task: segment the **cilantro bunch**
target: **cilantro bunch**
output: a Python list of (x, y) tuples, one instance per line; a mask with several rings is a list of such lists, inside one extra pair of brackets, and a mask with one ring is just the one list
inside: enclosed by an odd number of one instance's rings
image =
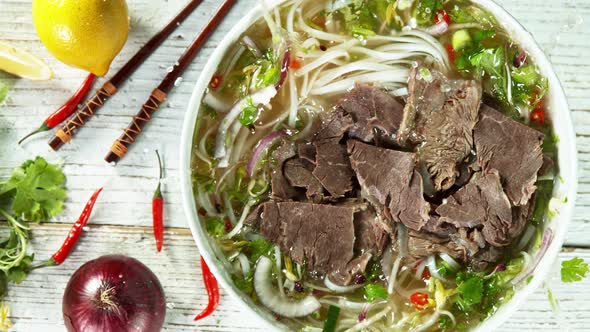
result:
[(8, 232), (8, 237), (0, 241), (0, 271), (5, 272), (0, 274), (0, 297), (4, 296), (8, 280), (19, 284), (25, 278), (33, 260), (33, 255), (27, 255), (27, 250), (29, 235), (28, 221), (39, 222), (55, 216), (62, 211), (66, 194), (64, 189), (65, 177), (62, 171), (57, 165), (50, 164), (40, 156), (33, 160), (29, 160), (13, 170), (11, 177), (6, 181), (0, 183), (0, 215), (5, 221)]

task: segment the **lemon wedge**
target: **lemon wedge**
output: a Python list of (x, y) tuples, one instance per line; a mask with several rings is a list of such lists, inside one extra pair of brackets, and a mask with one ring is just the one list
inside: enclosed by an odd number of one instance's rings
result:
[(6, 43), (0, 41), (0, 69), (7, 72), (26, 79), (35, 80), (48, 80), (52, 78), (53, 73), (50, 67), (43, 61), (37, 57), (21, 49), (19, 49)]

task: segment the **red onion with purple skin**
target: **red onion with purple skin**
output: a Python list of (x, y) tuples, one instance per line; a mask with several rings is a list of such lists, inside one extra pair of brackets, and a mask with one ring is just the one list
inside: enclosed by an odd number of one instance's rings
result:
[(68, 331), (103, 332), (125, 332), (130, 331), (155, 332), (160, 331), (164, 321), (166, 310), (165, 297), (163, 289), (155, 274), (147, 267), (136, 259), (120, 255), (109, 255), (100, 257), (84, 264), (73, 274), (66, 287), (62, 306), (64, 321)]

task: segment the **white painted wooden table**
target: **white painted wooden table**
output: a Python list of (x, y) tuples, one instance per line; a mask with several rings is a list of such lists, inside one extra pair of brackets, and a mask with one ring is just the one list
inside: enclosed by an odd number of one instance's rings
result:
[[(56, 74), (52, 81), (35, 83), (18, 79), (0, 72), (0, 81), (11, 86), (9, 99), (0, 108), (0, 177), (6, 177), (13, 168), (26, 159), (40, 154), (55, 161), (62, 160), (67, 178), (68, 199), (65, 210), (60, 218), (33, 228), (33, 249), (37, 257), (48, 257), (61, 242), (71, 223), (78, 215), (91, 192), (100, 185), (106, 188), (98, 202), (88, 230), (77, 249), (63, 266), (35, 271), (20, 286), (11, 285), (6, 301), (10, 305), (14, 331), (62, 331), (61, 302), (64, 287), (73, 271), (86, 261), (107, 253), (121, 253), (138, 258), (152, 269), (162, 281), (167, 295), (168, 309), (164, 331), (198, 330), (203, 331), (260, 331), (258, 318), (248, 316), (241, 308), (241, 304), (222, 293), (220, 306), (213, 316), (196, 324), (192, 318), (208, 301), (202, 284), (198, 251), (191, 236), (181, 205), (179, 180), (177, 176), (180, 129), (192, 88), (208, 56), (222, 37), (256, 0), (241, 0), (185, 73), (181, 84), (175, 88), (144, 134), (122, 162), (115, 167), (105, 164), (103, 158), (110, 145), (160, 80), (212, 14), (221, 0), (206, 0), (196, 11), (148, 60), (78, 135), (73, 142), (55, 153), (48, 148), (45, 136), (30, 141), (21, 148), (16, 146), (16, 140), (41, 123), (44, 117), (63, 103), (84, 78), (84, 73), (61, 64), (51, 57), (38, 40), (32, 23), (29, 0), (0, 0), (0, 39), (30, 51), (45, 59)], [(549, 56), (566, 90), (575, 123), (580, 161), (578, 206), (560, 260), (578, 256), (590, 261), (590, 70), (590, 0), (526, 0), (514, 1), (504, 0), (503, 4), (534, 36)], [(561, 328), (576, 331), (590, 331), (590, 277), (581, 283), (564, 285), (560, 282), (557, 262), (555, 272), (547, 284), (560, 301), (561, 311), (558, 316), (553, 313), (548, 302), (546, 290), (540, 289), (502, 326), (501, 331), (554, 331)], [(185, 1), (129, 0), (132, 28), (128, 43), (113, 64), (111, 73), (119, 67), (183, 6)], [(151, 199), (158, 173), (154, 152), (156, 147), (164, 154), (166, 179), (163, 193), (166, 200), (165, 221), (167, 227), (163, 253), (156, 254), (151, 229)]]

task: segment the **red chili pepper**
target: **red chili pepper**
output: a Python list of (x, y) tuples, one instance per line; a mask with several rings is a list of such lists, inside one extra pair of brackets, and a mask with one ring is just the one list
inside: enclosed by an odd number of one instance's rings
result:
[(214, 75), (211, 79), (210, 83), (210, 87), (215, 90), (216, 89), (221, 85), (222, 81), (222, 77), (219, 75)]
[(453, 48), (451, 44), (446, 44), (445, 47), (451, 64), (454, 64), (457, 58), (457, 53)]
[(430, 273), (428, 268), (425, 268), (421, 276), (422, 280), (427, 280), (431, 278), (431, 273)]
[(416, 309), (421, 310), (428, 304), (428, 296), (426, 293), (416, 292), (410, 296), (410, 299), (411, 303), (415, 305)]
[(300, 58), (296, 57), (295, 57), (291, 59), (289, 66), (290, 69), (296, 70), (300, 68), (301, 68), (301, 62)]
[(219, 301), (219, 290), (217, 281), (207, 265), (203, 258), (201, 256), (201, 265), (204, 283), (207, 291), (208, 297), (208, 303), (205, 309), (198, 314), (193, 320), (197, 321), (207, 317), (212, 314), (218, 305)]
[(445, 10), (440, 10), (436, 12), (434, 16), (434, 23), (438, 24), (439, 23), (444, 20), (449, 26), (451, 24), (451, 20), (449, 16)]
[(35, 269), (40, 267), (55, 266), (62, 264), (68, 256), (79, 239), (82, 232), (90, 216), (96, 201), (103, 188), (98, 188), (93, 194), (86, 204), (77, 221), (72, 226), (65, 240), (58, 250), (53, 254), (51, 258), (39, 265), (34, 266), (30, 269)]
[(233, 226), (230, 219), (227, 216), (224, 220), (224, 229), (226, 233), (229, 233), (233, 228)]
[(85, 97), (92, 86), (96, 77), (94, 74), (90, 73), (86, 78), (78, 89), (70, 98), (66, 103), (47, 117), (40, 127), (23, 137), (17, 144), (21, 144), (23, 141), (31, 136), (41, 132), (50, 130), (65, 120), (77, 110), (77, 107)]
[(544, 124), (545, 120), (545, 113), (543, 109), (535, 109), (530, 115), (530, 120), (538, 124)]
[(159, 173), (158, 184), (153, 196), (152, 202), (152, 206), (153, 228), (157, 251), (160, 252), (162, 248), (163, 242), (163, 233), (164, 229), (163, 224), (163, 208), (164, 202), (161, 190), (162, 173), (163, 169), (161, 159), (158, 151), (156, 150), (159, 168)]

